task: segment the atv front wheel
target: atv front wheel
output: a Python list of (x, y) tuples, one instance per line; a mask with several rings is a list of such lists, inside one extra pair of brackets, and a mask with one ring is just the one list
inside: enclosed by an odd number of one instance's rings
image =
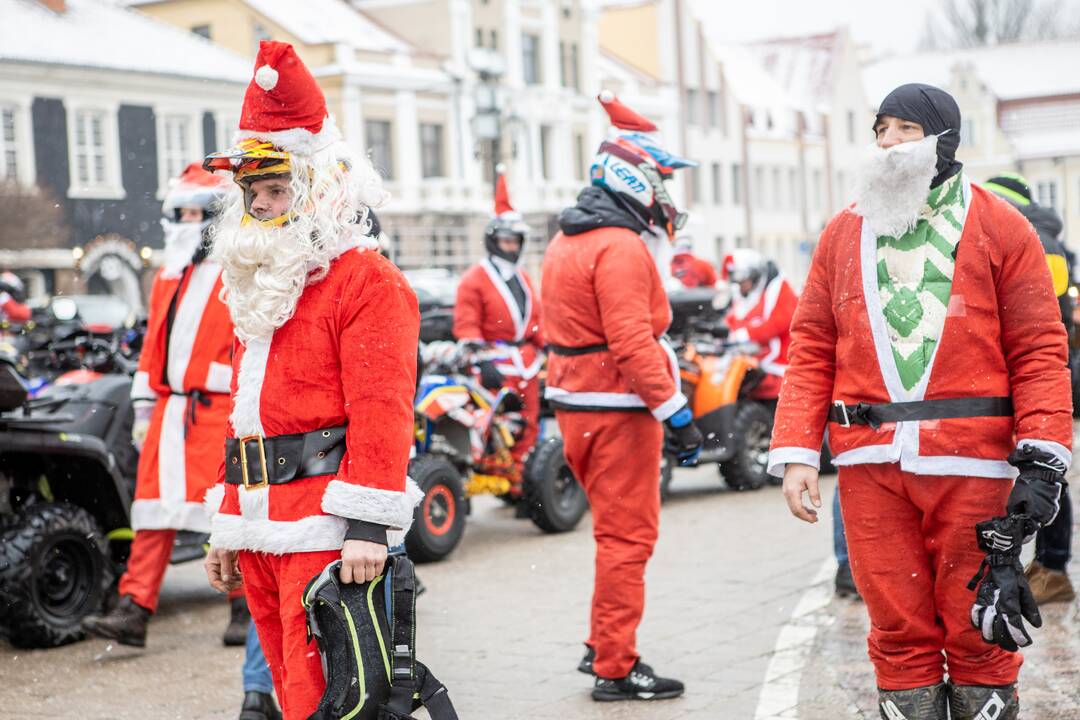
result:
[(726, 483), (734, 490), (757, 490), (765, 485), (768, 478), (767, 467), (773, 420), (773, 416), (765, 406), (753, 401), (746, 401), (739, 404), (732, 426), (736, 451), (733, 460), (720, 463), (719, 470)]
[(410, 461), (409, 474), (424, 492), (424, 497), (414, 511), (414, 521), (405, 541), (407, 553), (411, 560), (418, 563), (438, 561), (450, 554), (460, 541), (464, 532), (467, 511), (462, 480), (456, 467), (444, 458), (434, 455), (422, 455)]
[(539, 528), (548, 533), (567, 532), (575, 528), (588, 508), (588, 500), (583, 489), (574, 476), (565, 459), (562, 438), (555, 437), (539, 444), (531, 454), (526, 465), (522, 500), (528, 509), (530, 518)]
[(24, 648), (56, 647), (82, 638), (81, 620), (100, 607), (112, 578), (105, 539), (95, 519), (84, 508), (64, 503), (31, 505), (0, 537), (0, 630), (14, 646)]

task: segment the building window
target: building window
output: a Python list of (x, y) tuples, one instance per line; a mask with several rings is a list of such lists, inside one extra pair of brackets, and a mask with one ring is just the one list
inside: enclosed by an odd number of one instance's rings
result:
[(490, 50), (498, 50), (498, 34), (497, 30), (493, 29), (489, 32), (490, 46)]
[(699, 166), (689, 168), (691, 183), (691, 203), (694, 205), (700, 204), (702, 195), (701, 180), (701, 175)]
[(178, 177), (190, 161), (193, 152), (189, 142), (191, 122), (189, 117), (182, 116), (165, 116), (162, 122), (161, 155), (166, 180)]
[(574, 177), (578, 180), (584, 180), (585, 176), (585, 166), (586, 162), (585, 153), (584, 138), (581, 133), (574, 134)]
[(579, 91), (581, 90), (579, 67), (579, 51), (577, 43), (570, 43), (568, 61), (569, 67), (570, 87)]
[(849, 144), (854, 144), (856, 141), (855, 118), (855, 113), (849, 109), (847, 112), (847, 135)]
[(961, 127), (961, 146), (973, 147), (978, 145), (977, 125), (975, 120), (965, 117), (963, 117)]
[(372, 163), (385, 179), (392, 180), (394, 176), (392, 146), (391, 122), (379, 120), (366, 120), (365, 125), (365, 135)]
[(695, 89), (689, 88), (686, 91), (685, 103), (686, 107), (687, 124), (692, 125), (696, 125), (698, 121), (697, 106), (698, 93)]
[(105, 112), (93, 110), (78, 110), (75, 115), (75, 177), (80, 186), (87, 187), (108, 185), (105, 133)]
[(754, 170), (754, 176), (753, 195), (751, 199), (754, 207), (759, 208), (764, 208), (765, 192), (765, 184), (766, 180), (764, 168), (757, 166)]
[(712, 163), (712, 196), (713, 204), (718, 206), (722, 204), (722, 167), (720, 163)]
[(541, 178), (546, 180), (551, 178), (551, 138), (552, 130), (550, 126), (542, 125), (540, 129), (540, 170)]
[(16, 180), (18, 176), (18, 154), (16, 146), (16, 121), (14, 108), (7, 107), (0, 110), (0, 178), (12, 181)]
[(818, 211), (823, 211), (823, 175), (821, 169), (814, 169), (812, 174), (813, 196), (814, 209)]
[(475, 28), (475, 47), (480, 48), (484, 47), (484, 31), (480, 28)]
[(540, 84), (541, 80), (540, 51), (540, 43), (539, 36), (525, 33), (522, 37), (523, 69), (523, 79), (526, 84), (533, 85)]
[(707, 92), (707, 102), (708, 124), (709, 128), (715, 128), (719, 127), (719, 108), (718, 93), (711, 90)]
[(736, 235), (734, 239), (734, 248), (741, 248), (745, 246), (743, 237), (740, 235)]
[(199, 25), (191, 27), (191, 32), (196, 35), (200, 36), (208, 40), (212, 39), (211, 38), (211, 33), (209, 25)]
[(731, 179), (732, 195), (732, 203), (738, 205), (742, 203), (742, 168), (741, 164), (736, 163), (732, 165)]
[(789, 208), (793, 210), (797, 210), (801, 208), (801, 203), (798, 171), (794, 168), (789, 168), (788, 173), (788, 200)]
[(1058, 210), (1057, 183), (1051, 180), (1049, 181), (1039, 181), (1037, 184), (1037, 202), (1041, 205)]
[(443, 143), (443, 126), (439, 124), (421, 123), (420, 130), (422, 177), (427, 178), (445, 176), (443, 160), (444, 156)]
[(781, 171), (779, 167), (774, 167), (771, 172), (772, 188), (772, 207), (776, 209), (781, 209), (783, 205), (781, 177)]
[(837, 187), (841, 198), (846, 199), (848, 195), (847, 181), (844, 171), (838, 171), (837, 176)]
[(271, 33), (263, 26), (259, 22), (254, 22), (252, 35), (253, 39), (253, 54), (257, 55), (261, 41), (272, 39)]
[(724, 242), (724, 237), (718, 234), (714, 239), (714, 243), (715, 253), (716, 257), (723, 258), (727, 255)]

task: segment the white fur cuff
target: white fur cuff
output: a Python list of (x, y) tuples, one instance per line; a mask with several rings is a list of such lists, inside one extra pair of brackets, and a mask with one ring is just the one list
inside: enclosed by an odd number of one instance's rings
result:
[(333, 480), (328, 484), (322, 499), (321, 507), (324, 512), (341, 517), (361, 520), (406, 530), (412, 525), (413, 509), (423, 497), (423, 493), (412, 479), (407, 479), (405, 491), (401, 492), (372, 488), (339, 480)]
[(203, 505), (207, 518), (212, 521), (215, 515), (219, 512), (225, 492), (225, 488), (223, 483), (218, 483), (208, 489), (204, 497)]

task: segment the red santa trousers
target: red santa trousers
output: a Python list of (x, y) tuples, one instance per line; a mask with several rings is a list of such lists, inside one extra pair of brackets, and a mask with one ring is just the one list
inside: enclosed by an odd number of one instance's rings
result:
[[(136, 604), (156, 613), (161, 586), (170, 561), (176, 537), (177, 531), (172, 529), (145, 529), (136, 532), (133, 540), (125, 573), (121, 577), (118, 588), (119, 596), (130, 594)], [(245, 596), (242, 588), (228, 593), (229, 600)]]
[(524, 424), (522, 431), (511, 451), (512, 458), (520, 465), (535, 446), (539, 433), (540, 395), (539, 391), (540, 383), (538, 375), (526, 381), (519, 377), (507, 376), (503, 386), (516, 393), (522, 402), (522, 413)]
[(556, 416), (564, 441), (565, 454), (570, 467), (586, 492), (591, 506), (594, 536), (596, 543), (595, 580), (588, 645), (595, 649), (594, 672), (601, 678), (622, 678), (629, 673), (637, 659), (636, 632), (644, 611), (645, 591), (644, 572), (658, 536), (659, 520), (659, 487), (658, 480), (663, 434), (662, 425), (646, 412), (560, 412)]
[(341, 558), (340, 550), (273, 555), (261, 552), (243, 551), (239, 552), (239, 564), (250, 609), (272, 677), (285, 720), (305, 720), (314, 712), (325, 690), (325, 680), (316, 643), (307, 639), (305, 611), (301, 601), (303, 591), (307, 584), (331, 562)]
[(1009, 653), (982, 640), (980, 632), (970, 624), (970, 610), (976, 594), (966, 588), (985, 555), (976, 547), (975, 523), (1003, 514), (1011, 484), (1008, 480), (990, 478), (917, 475), (900, 470), (898, 464), (871, 464), (840, 467), (839, 476), (841, 506), (854, 581), (866, 604), (871, 624), (868, 640), (869, 655), (876, 671), (878, 686), (886, 690), (903, 690), (941, 683), (946, 668), (952, 682), (959, 685), (1001, 686), (1015, 682), (1023, 659), (1020, 653)]

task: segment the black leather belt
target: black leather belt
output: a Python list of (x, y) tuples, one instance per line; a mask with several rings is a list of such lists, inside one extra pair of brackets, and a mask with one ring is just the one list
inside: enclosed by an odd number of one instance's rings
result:
[(340, 466), (345, 450), (346, 425), (300, 433), (264, 438), (260, 436), (248, 436), (238, 439), (230, 438), (226, 440), (226, 482), (249, 489), (264, 487), (269, 484), (283, 484), (298, 479), (336, 473)]
[(557, 355), (569, 357), (590, 354), (605, 351), (609, 349), (606, 343), (576, 347), (564, 346), (553, 344), (548, 344), (546, 349)]
[(839, 400), (834, 401), (829, 413), (829, 420), (846, 428), (854, 424), (868, 425), (875, 429), (886, 423), (925, 420), (985, 417), (1011, 417), (1014, 413), (1011, 397), (968, 397), (880, 404), (858, 403), (850, 406)]

